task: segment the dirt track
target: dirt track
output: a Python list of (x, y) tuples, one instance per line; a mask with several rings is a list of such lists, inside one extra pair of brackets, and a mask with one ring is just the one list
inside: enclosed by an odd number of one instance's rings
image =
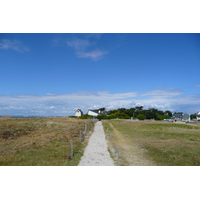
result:
[[(118, 159), (117, 165), (134, 166), (154, 166), (155, 164), (153, 161), (149, 160), (144, 156), (145, 150), (140, 147), (136, 144), (133, 144), (133, 143), (129, 141), (129, 139), (122, 134), (122, 133), (115, 129), (115, 128), (112, 123), (109, 123), (110, 127), (113, 129), (115, 138), (115, 143), (114, 145), (118, 147), (119, 155), (120, 155)], [(110, 143), (109, 147), (110, 149), (114, 149), (115, 147)]]

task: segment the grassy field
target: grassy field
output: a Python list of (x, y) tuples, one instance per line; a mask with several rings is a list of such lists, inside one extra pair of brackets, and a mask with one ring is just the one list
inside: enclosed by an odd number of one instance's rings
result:
[[(9, 118), (3, 117), (5, 118), (0, 118), (0, 165), (3, 166), (74, 166), (78, 165), (80, 159), (83, 154), (83, 150), (87, 143), (87, 139), (84, 140), (84, 142), (80, 142), (79, 136), (80, 130), (85, 131), (85, 121), (88, 127), (87, 132), (92, 132), (94, 124), (91, 120), (90, 122), (85, 120), (64, 118), (60, 117), (56, 117), (39, 119), (17, 119)], [(72, 159), (70, 157), (70, 140), (74, 141), (73, 142), (73, 147), (74, 155)]]
[(133, 147), (136, 146), (142, 150), (143, 157), (159, 166), (200, 166), (200, 124), (183, 124), (167, 122), (157, 122), (159, 121), (151, 122), (152, 121), (146, 122), (137, 122), (121, 120), (110, 120), (108, 121), (104, 121), (104, 127), (108, 134), (112, 135), (112, 137), (107, 137), (110, 144), (115, 147), (119, 147), (119, 152), (122, 152), (120, 156), (121, 161), (118, 165), (131, 165), (129, 157), (134, 154)]

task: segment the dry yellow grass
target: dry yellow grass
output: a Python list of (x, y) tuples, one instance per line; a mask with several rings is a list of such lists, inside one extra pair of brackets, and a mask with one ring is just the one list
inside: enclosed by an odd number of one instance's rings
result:
[(139, 122), (123, 120), (111, 120), (105, 124), (109, 129), (108, 135), (110, 132), (113, 136), (109, 139), (115, 146), (119, 148), (119, 152), (121, 151), (120, 159), (122, 160), (121, 164), (130, 165), (134, 165), (133, 161), (138, 165), (150, 165), (144, 162), (137, 163), (131, 158), (138, 157), (136, 152), (134, 147), (138, 147), (135, 149), (141, 149), (137, 152), (141, 152), (141, 161), (144, 158), (151, 161), (156, 165), (173, 166), (200, 166), (200, 124), (171, 123), (167, 122), (161, 122), (157, 121), (153, 122), (147, 121)]
[[(82, 154), (84, 143), (79, 143), (79, 135), (80, 131), (85, 129), (85, 120), (56, 117), (51, 118), (35, 119), (23, 119), (1, 118), (0, 121), (0, 165), (16, 165), (14, 166), (23, 165), (78, 165), (78, 160)], [(68, 160), (70, 149), (69, 140), (73, 140), (74, 150), (74, 156), (72, 160)], [(94, 127), (91, 123), (89, 128)]]

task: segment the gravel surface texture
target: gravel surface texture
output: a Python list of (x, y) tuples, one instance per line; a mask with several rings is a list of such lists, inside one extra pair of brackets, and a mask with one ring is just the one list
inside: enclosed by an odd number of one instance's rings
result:
[(114, 166), (114, 163), (111, 157), (110, 158), (110, 153), (108, 152), (108, 148), (103, 127), (101, 121), (97, 121), (94, 128), (94, 131), (91, 136), (88, 143), (87, 147), (85, 149), (84, 154), (82, 157), (78, 166)]

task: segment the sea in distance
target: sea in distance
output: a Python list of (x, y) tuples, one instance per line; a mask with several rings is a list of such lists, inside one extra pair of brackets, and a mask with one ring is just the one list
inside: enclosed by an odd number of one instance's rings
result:
[(54, 117), (65, 117), (63, 116), (24, 116), (18, 115), (20, 116), (16, 115), (9, 115), (11, 116), (7, 115), (0, 115), (0, 118), (4, 117), (13, 118), (41, 118), (39, 119), (43, 118)]

